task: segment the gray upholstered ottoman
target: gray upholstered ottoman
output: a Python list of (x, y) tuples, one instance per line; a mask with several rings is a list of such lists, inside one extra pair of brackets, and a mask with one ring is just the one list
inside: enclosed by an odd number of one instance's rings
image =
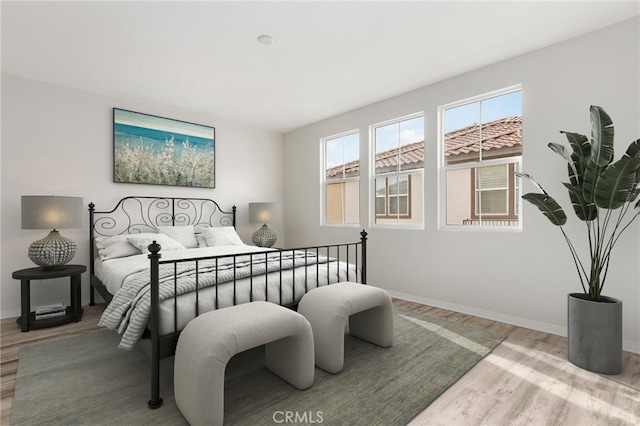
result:
[(343, 370), (344, 362), (344, 340), (347, 323), (349, 320), (349, 334), (382, 347), (391, 347), (393, 342), (393, 308), (391, 299), (387, 292), (379, 288), (351, 282), (342, 282), (313, 289), (304, 295), (298, 306), (298, 313), (302, 314), (310, 323), (313, 330), (316, 366), (330, 373), (337, 373)]
[(191, 321), (180, 335), (176, 349), (174, 367), (174, 391), (176, 404), (183, 415), (191, 425), (222, 425), (224, 417), (224, 382), (226, 365), (235, 354), (264, 344), (266, 363), (268, 369), (298, 389), (306, 389), (313, 384), (315, 369), (312, 331), (309, 323), (303, 316), (289, 309), (267, 302), (251, 302), (206, 313)]

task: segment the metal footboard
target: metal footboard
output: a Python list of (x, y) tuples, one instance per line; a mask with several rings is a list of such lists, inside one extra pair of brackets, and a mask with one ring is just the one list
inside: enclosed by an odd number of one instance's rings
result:
[[(303, 294), (316, 287), (340, 281), (340, 277), (344, 276), (345, 280), (366, 283), (366, 256), (367, 232), (363, 230), (358, 242), (304, 247), (284, 250), (247, 253), (174, 260), (162, 260), (160, 245), (154, 243), (149, 246), (151, 289), (151, 307), (149, 325), (151, 344), (151, 398), (148, 403), (149, 408), (158, 408), (163, 404), (159, 393), (160, 375), (160, 360), (174, 354), (180, 331), (178, 324), (178, 297), (173, 297), (173, 332), (161, 336), (160, 323), (160, 266), (173, 268), (173, 277), (174, 295), (178, 292), (178, 269), (180, 263), (191, 262), (195, 264), (195, 306), (192, 308), (196, 316), (202, 314), (200, 307), (201, 293), (205, 290), (199, 286), (199, 267), (206, 262), (215, 264), (215, 280), (211, 286), (215, 292), (215, 309), (222, 308), (218, 291), (221, 285), (232, 285), (233, 289), (232, 305), (243, 303), (238, 297), (238, 281), (243, 278), (249, 280), (249, 302), (254, 300), (254, 290), (264, 282), (264, 299), (270, 301), (277, 297), (276, 303), (285, 306), (294, 307)], [(233, 280), (218, 284), (218, 264), (223, 261), (231, 262), (233, 266)], [(279, 267), (272, 271), (265, 267), (265, 272), (254, 276), (255, 260), (268, 256)], [(297, 254), (303, 263), (302, 267), (295, 267), (296, 257), (293, 258), (293, 269), (283, 269), (282, 265), (289, 253)], [(291, 273), (291, 297), (285, 300), (283, 280), (283, 274)], [(269, 295), (269, 277), (278, 280), (278, 295)], [(238, 269), (237, 264), (240, 260), (250, 272), (248, 276), (240, 278), (236, 276)], [(323, 263), (316, 261), (312, 264), (308, 264), (308, 257), (320, 258), (325, 257), (331, 260)], [(303, 279), (304, 285), (301, 295), (296, 289), (296, 279)], [(331, 271), (332, 264), (335, 264), (335, 273)]]

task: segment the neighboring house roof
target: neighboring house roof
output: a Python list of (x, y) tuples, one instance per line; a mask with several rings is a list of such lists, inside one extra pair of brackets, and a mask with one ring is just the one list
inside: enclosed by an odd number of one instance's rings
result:
[[(480, 149), (480, 134), (482, 134), (482, 140), (483, 158), (498, 158), (507, 156), (522, 155), (522, 117), (508, 117), (483, 124), (481, 128), (477, 123), (445, 134), (445, 155), (449, 164), (477, 160)], [(379, 172), (394, 171), (398, 169), (398, 162), (401, 162), (403, 170), (415, 169), (423, 167), (424, 151), (424, 145), (423, 140), (400, 147), (401, 151), (398, 157), (396, 148), (376, 154), (376, 167)], [(346, 177), (359, 175), (360, 160), (356, 160), (327, 170), (327, 177), (334, 177), (341, 176), (344, 169)]]
[(455, 163), (469, 161), (477, 158), (480, 150), (480, 133), (482, 137), (483, 158), (495, 158), (522, 154), (522, 117), (516, 117), (508, 117), (486, 123), (481, 126), (475, 124), (445, 134), (445, 153), (448, 163)]
[(329, 169), (327, 169), (326, 178), (336, 177), (342, 177), (343, 169), (346, 177), (358, 176), (359, 174), (360, 160), (356, 160), (351, 162), (344, 164), (339, 165)]
[(409, 170), (423, 167), (424, 159), (424, 145), (423, 141), (421, 141), (401, 146), (399, 156), (396, 148), (388, 151), (382, 152), (376, 155), (376, 168), (378, 173), (382, 173), (390, 171), (394, 171), (398, 170), (398, 162), (400, 162), (403, 170)]

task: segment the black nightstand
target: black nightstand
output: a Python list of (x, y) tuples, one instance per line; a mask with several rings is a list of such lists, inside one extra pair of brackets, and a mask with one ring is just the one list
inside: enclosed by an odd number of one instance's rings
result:
[[(82, 265), (66, 265), (65, 267), (53, 270), (45, 270), (40, 267), (29, 268), (13, 272), (12, 277), (21, 281), (21, 316), (17, 321), (23, 332), (27, 332), (32, 328), (38, 328), (52, 326), (72, 322), (80, 322), (83, 312), (81, 305), (81, 274), (86, 271), (86, 267)], [(30, 280), (37, 280), (58, 278), (61, 277), (70, 277), (71, 297), (71, 306), (67, 306), (65, 315), (57, 317), (36, 320), (35, 316), (35, 312), (31, 312), (30, 301)]]

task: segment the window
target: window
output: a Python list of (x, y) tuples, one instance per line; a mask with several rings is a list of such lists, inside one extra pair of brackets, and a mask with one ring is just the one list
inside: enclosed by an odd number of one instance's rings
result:
[(378, 218), (385, 217), (390, 218), (399, 217), (410, 218), (409, 193), (409, 176), (394, 176), (390, 177), (376, 179), (376, 215)]
[(323, 184), (324, 208), (324, 224), (359, 224), (359, 177), (360, 173), (359, 160), (359, 133), (353, 132), (322, 139), (324, 170)]
[(373, 176), (375, 195), (374, 207), (376, 224), (423, 225), (423, 179), (424, 157), (424, 115), (413, 116), (374, 126), (372, 132), (375, 157), (375, 169)]
[(444, 211), (445, 227), (461, 226), (500, 227), (519, 227), (519, 190), (514, 172), (520, 169), (522, 150), (522, 130), (521, 91), (518, 86), (440, 108), (441, 125), (440, 150), (442, 154), (442, 170), (443, 181), (441, 202)]

